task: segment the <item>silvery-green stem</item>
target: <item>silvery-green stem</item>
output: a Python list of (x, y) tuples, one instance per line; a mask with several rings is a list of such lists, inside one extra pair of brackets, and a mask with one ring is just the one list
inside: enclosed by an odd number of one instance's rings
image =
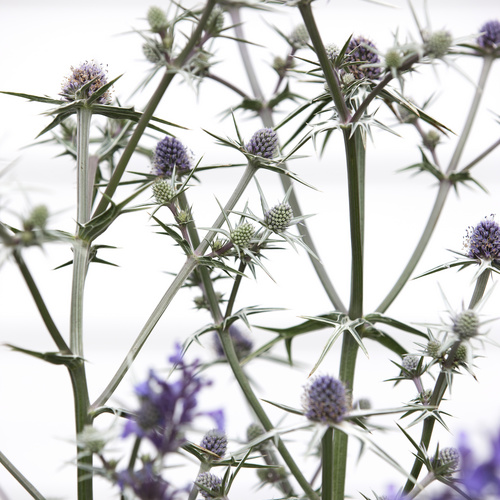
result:
[[(157, 323), (166, 310), (176, 294), (190, 275), (195, 269), (197, 265), (197, 257), (203, 256), (217, 232), (211, 229), (195, 250), (194, 255), (189, 256), (181, 269), (148, 319), (135, 341), (126, 357), (109, 383), (102, 393), (92, 405), (93, 410), (104, 404), (114, 392), (137, 356)], [(258, 168), (252, 164), (248, 164), (235, 190), (226, 204), (223, 210), (227, 213), (233, 209)], [(225, 221), (225, 217), (222, 213), (211, 227), (217, 229), (221, 227)]]
[(332, 471), (334, 467), (334, 458), (333, 435), (333, 429), (328, 426), (322, 439), (322, 452), (321, 456), (322, 460), (322, 487), (321, 491), (322, 495), (321, 500), (332, 500), (334, 497), (333, 476)]
[(27, 492), (30, 496), (36, 500), (45, 500), (45, 498), (32, 484), (12, 463), (0, 450), (0, 463), (19, 483)]
[(446, 200), (448, 194), (452, 186), (449, 176), (456, 171), (459, 162), (476, 116), (490, 70), (492, 65), (493, 60), (490, 56), (483, 58), (483, 65), (472, 103), (462, 132), (453, 155), (446, 171), (446, 177), (441, 180), (437, 196), (432, 210), (423, 233), (414, 251), (402, 273), (389, 293), (375, 311), (384, 313), (399, 294), (402, 289), (410, 277), (418, 263), (432, 235)]
[(92, 109), (85, 106), (77, 109), (77, 136), (76, 138), (77, 154), (77, 233), (79, 226), (87, 223), (90, 218), (94, 179), (89, 164), (90, 124), (91, 126)]

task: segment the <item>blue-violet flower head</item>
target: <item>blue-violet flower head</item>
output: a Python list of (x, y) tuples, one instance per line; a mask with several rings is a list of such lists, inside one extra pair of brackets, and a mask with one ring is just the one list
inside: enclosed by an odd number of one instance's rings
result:
[(487, 21), (480, 29), (481, 34), (477, 40), (478, 45), (483, 48), (496, 48), (500, 46), (500, 22), (497, 20)]
[(142, 469), (135, 471), (125, 470), (118, 473), (117, 478), (118, 485), (122, 491), (131, 489), (138, 499), (145, 500), (155, 499), (156, 500), (173, 500), (176, 493), (171, 491), (170, 484), (166, 481), (154, 469), (152, 462), (147, 462)]
[(187, 148), (177, 139), (167, 135), (163, 140), (159, 141), (156, 147), (153, 162), (153, 168), (154, 172), (157, 176), (170, 177), (175, 166), (177, 173), (184, 173), (190, 170), (191, 166), (191, 159)]
[(219, 477), (214, 475), (209, 472), (204, 472), (197, 476), (196, 482), (208, 489), (214, 493), (210, 493), (204, 490), (200, 489), (200, 494), (206, 499), (218, 498), (220, 493), (222, 481)]
[[(62, 90), (60, 94), (65, 100), (70, 101), (81, 99), (88, 99), (94, 93), (108, 83), (106, 72), (101, 65), (93, 61), (89, 62), (87, 61), (76, 68), (71, 67), (72, 72), (70, 76), (66, 78), (62, 85)], [(108, 104), (111, 100), (111, 93), (107, 91), (96, 101), (100, 104)], [(80, 89), (90, 82), (92, 82), (86, 91), (85, 95), (81, 95)]]
[(339, 423), (349, 411), (350, 407), (350, 399), (346, 392), (345, 386), (340, 380), (328, 375), (322, 375), (314, 378), (306, 385), (302, 400), (305, 412), (305, 416), (310, 420), (326, 424)]
[(468, 252), (467, 256), (472, 259), (493, 260), (500, 259), (500, 226), (492, 219), (484, 219), (474, 227), (469, 227), (465, 239), (465, 246), (468, 247)]
[(227, 450), (227, 438), (226, 434), (222, 431), (218, 429), (213, 429), (205, 434), (200, 444), (200, 446), (213, 453), (217, 455), (221, 458), (223, 458)]
[(246, 150), (250, 153), (254, 155), (269, 159), (273, 158), (277, 154), (278, 138), (277, 134), (272, 128), (263, 128), (254, 133), (252, 137), (246, 146)]
[(349, 43), (347, 48), (345, 61), (349, 64), (348, 70), (357, 80), (367, 78), (374, 80), (379, 79), (381, 74), (381, 68), (379, 67), (364, 66), (364, 64), (380, 64), (380, 59), (376, 51), (376, 46), (369, 40), (361, 36), (360, 37), (352, 38)]

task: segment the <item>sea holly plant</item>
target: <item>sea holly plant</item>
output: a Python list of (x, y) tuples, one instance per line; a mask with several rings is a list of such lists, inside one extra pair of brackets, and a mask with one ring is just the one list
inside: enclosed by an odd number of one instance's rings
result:
[[(2, 198), (0, 206), (1, 264), (17, 266), (55, 347), (47, 352), (8, 337), (9, 356), (25, 355), (65, 368), (70, 376), (74, 411), (74, 459), (76, 499), (98, 498), (94, 477), (104, 478), (118, 498), (163, 500), (242, 497), (242, 490), (253, 497), (322, 500), (444, 498), (494, 499), (499, 495), (498, 438), (493, 440), (494, 454), (484, 462), (476, 460), (464, 437), (450, 448), (440, 438), (451, 426), (446, 403), (465, 376), (477, 381), (483, 355), (482, 346), (491, 341), (494, 319), (481, 311), (495, 297), (494, 283), (500, 268), (500, 227), (494, 214), (477, 221), (464, 220), (464, 249), (450, 247), (456, 259), (421, 270), (418, 277), (432, 288), (440, 277), (461, 271), (457, 278), (464, 288), (457, 305), (442, 288), (448, 314), (438, 323), (429, 319), (435, 313), (417, 305), (418, 321), (387, 312), (415, 275), (451, 193), (482, 185), (477, 165), (497, 150), (500, 140), (486, 146), (474, 159), (463, 162), (492, 68), (500, 56), (500, 21), (487, 19), (472, 35), (431, 28), (432, 11), (423, 13), (409, 1), (418, 37), (399, 29), (389, 47), (382, 47), (367, 33), (353, 32), (344, 39), (326, 40), (318, 22), (318, 1), (239, 2), (210, 0), (194, 8), (177, 2), (148, 7), (135, 34), (149, 68), (133, 96), (147, 99), (143, 110), (121, 105), (121, 76), (112, 74), (112, 67), (90, 59), (71, 68), (52, 98), (3, 89), (1, 99), (23, 98), (43, 105), (50, 122), (42, 129), (37, 147), (52, 144), (76, 166), (76, 195), (71, 232), (53, 228), (52, 208), (40, 204), (13, 215)], [(144, 248), (144, 255), (161, 254), (168, 266), (169, 280), (159, 301), (149, 310), (122, 360), (110, 362), (106, 380), (100, 380), (95, 394), (86, 370), (93, 357), (87, 351), (87, 278), (99, 279), (97, 264), (114, 264), (101, 256), (101, 250), (116, 250), (114, 230), (132, 212), (136, 217), (125, 228), (133, 236), (138, 222), (155, 229), (155, 248)], [(379, 265), (394, 266), (390, 256), (404, 254), (397, 229), (367, 216), (367, 202), (373, 194), (368, 174), (372, 140), (404, 141), (402, 129), (416, 133), (416, 163), (400, 165), (391, 148), (385, 153), (397, 171), (428, 176), (436, 184), (434, 205), (406, 265), (387, 293), (364, 272), (374, 223), (385, 249)], [(436, 78), (435, 71), (442, 64), (474, 83), (472, 101), (459, 107), (465, 112), (462, 131), (444, 116), (434, 118), (431, 95), (418, 102), (408, 93), (414, 79)], [(32, 249), (52, 250), (52, 242), (69, 247), (73, 256), (56, 267), (70, 267), (68, 329), (57, 327), (53, 306), (45, 297), (46, 284), (38, 284), (30, 265)], [(183, 116), (163, 112), (162, 101), (174, 102), (178, 89), (170, 84), (176, 80), (196, 92), (200, 109), (206, 104), (204, 90), (209, 84), (226, 93), (212, 126), (200, 125), (198, 131), (213, 148), (208, 151), (191, 139)], [(194, 330), (187, 321), (174, 329), (175, 353), (165, 347), (166, 371), (153, 366), (137, 384), (132, 402), (117, 396), (118, 389), (126, 385), (151, 337), (159, 334), (161, 320), (175, 306), (200, 323)], [(333, 157), (345, 165), (346, 212), (304, 214), (298, 201), (304, 192), (329, 191), (329, 184), (316, 186), (310, 179), (312, 167)], [(390, 373), (385, 382), (409, 393), (386, 407), (364, 401), (357, 361), (360, 356), (368, 358), (384, 353)], [(280, 24), (271, 29), (286, 49), (270, 56), (271, 79), (258, 69), (249, 49), (263, 46), (261, 17), (248, 28), (244, 17), (253, 10), (301, 21), (287, 32)], [(271, 312), (287, 314), (281, 304), (260, 304), (268, 289), (287, 279), (290, 296), (327, 299), (328, 309), (311, 311), (306, 300), (287, 317), (289, 325), (273, 323)], [(396, 472), (369, 491), (348, 466), (355, 451), (375, 464), (382, 461)], [(317, 275), (317, 290), (291, 275), (277, 278), (275, 257), (290, 251)], [(32, 498), (45, 499), (62, 492), (44, 491), (0, 449), (0, 462)], [(223, 408), (233, 397), (233, 389), (246, 403), (250, 424), (239, 407), (239, 432), (228, 425)], [(269, 397), (258, 380), (261, 363), (269, 363), (283, 388), (278, 397)], [(340, 248), (351, 254), (344, 262), (351, 278), (348, 286), (331, 273)], [(242, 64), (249, 90), (226, 57), (226, 50)], [(387, 429), (401, 437), (397, 451), (383, 444)], [(210, 182), (222, 174), (227, 186), (212, 197)], [(218, 369), (224, 370), (224, 388), (208, 382)], [(477, 76), (465, 63), (473, 57), (483, 64)], [(115, 295), (111, 281), (103, 277), (99, 284), (108, 295)], [(214, 213), (200, 202), (202, 189), (213, 201)], [(350, 237), (341, 236), (338, 221), (345, 215)], [(279, 371), (289, 370), (303, 378), (302, 386)], [(283, 185), (282, 194), (273, 193), (272, 177)], [(375, 288), (378, 307), (365, 299)], [(325, 232), (334, 237), (334, 245), (323, 245)], [(317, 340), (318, 331), (326, 329), (327, 343)], [(293, 393), (302, 407), (283, 399)], [(217, 160), (211, 164), (204, 158), (215, 151)], [(131, 167), (131, 159), (140, 158), (141, 168)], [(295, 173), (305, 161), (310, 171)], [(141, 295), (140, 288), (120, 292)], [(114, 419), (105, 430), (105, 415)], [(438, 481), (443, 489), (428, 488)]]

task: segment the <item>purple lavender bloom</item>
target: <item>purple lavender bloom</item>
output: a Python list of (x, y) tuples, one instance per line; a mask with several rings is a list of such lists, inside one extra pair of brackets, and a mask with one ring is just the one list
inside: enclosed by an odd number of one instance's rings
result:
[(500, 46), (500, 22), (497, 20), (487, 21), (481, 28), (480, 31), (482, 34), (478, 37), (477, 42), (480, 47), (485, 48), (494, 49)]
[(118, 484), (122, 491), (126, 489), (131, 489), (137, 497), (142, 500), (175, 500), (177, 491), (169, 491), (171, 485), (167, 482), (158, 474), (154, 470), (153, 463), (147, 462), (142, 469), (135, 471), (124, 470), (118, 474)]
[(174, 167), (178, 173), (184, 173), (190, 170), (191, 166), (191, 161), (189, 153), (186, 147), (177, 139), (166, 135), (163, 140), (159, 141), (156, 147), (153, 162), (153, 170), (156, 176), (171, 177)]
[(380, 59), (376, 52), (376, 46), (369, 40), (361, 36), (350, 39), (346, 53), (345, 61), (348, 63), (347, 70), (358, 80), (365, 78), (375, 80), (380, 78), (381, 72), (381, 67), (364, 67), (365, 64), (380, 64)]
[(263, 128), (254, 133), (254, 134), (246, 146), (246, 150), (250, 153), (254, 155), (269, 159), (273, 158), (277, 152), (278, 140), (277, 132), (270, 128)]
[(306, 387), (303, 396), (303, 406), (305, 410), (305, 416), (310, 420), (326, 424), (339, 423), (350, 409), (350, 402), (344, 384), (333, 376), (323, 375), (312, 379)]
[[(79, 99), (86, 99), (102, 87), (107, 84), (107, 77), (106, 72), (101, 65), (93, 61), (89, 62), (87, 61), (76, 68), (71, 67), (72, 73), (62, 84), (62, 90), (60, 94), (66, 101), (73, 101)], [(96, 101), (100, 104), (108, 104), (111, 100), (111, 94), (107, 91)], [(85, 95), (79, 95), (80, 89), (92, 80), (92, 83), (87, 90)]]
[(133, 418), (128, 421), (124, 429), (123, 436), (134, 435), (145, 438), (151, 441), (161, 454), (176, 451), (185, 442), (184, 433), (185, 427), (192, 422), (195, 417), (202, 414), (196, 410), (198, 394), (203, 387), (210, 384), (197, 377), (198, 362), (188, 366), (181, 357), (180, 346), (178, 352), (169, 360), (176, 365), (180, 372), (180, 379), (174, 382), (165, 381), (159, 378), (152, 369), (147, 380), (135, 388), (140, 404)]
[(474, 228), (470, 227), (467, 232), (465, 240), (465, 245), (469, 248), (467, 256), (472, 259), (495, 260), (500, 259), (500, 226), (492, 219), (485, 219), (478, 223)]

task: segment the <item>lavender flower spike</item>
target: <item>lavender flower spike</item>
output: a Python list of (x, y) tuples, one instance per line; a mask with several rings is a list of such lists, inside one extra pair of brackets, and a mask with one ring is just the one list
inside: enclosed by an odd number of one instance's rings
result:
[(174, 167), (178, 173), (184, 173), (190, 170), (191, 166), (191, 162), (190, 155), (187, 148), (177, 139), (166, 135), (163, 140), (159, 141), (156, 147), (153, 162), (153, 171), (157, 176), (170, 177), (172, 174)]
[[(106, 72), (101, 65), (93, 61), (82, 63), (78, 68), (71, 67), (72, 73), (62, 84), (62, 90), (60, 94), (65, 100), (70, 101), (81, 99), (87, 99), (95, 92), (108, 83)], [(107, 91), (96, 101), (100, 104), (108, 104), (111, 100), (111, 94)], [(85, 95), (81, 95), (80, 91), (85, 85), (91, 81), (93, 82), (86, 91)]]
[(482, 34), (478, 37), (477, 42), (480, 47), (485, 48), (494, 49), (500, 46), (500, 22), (497, 20), (487, 21), (481, 28), (480, 31)]
[(310, 420), (326, 424), (339, 423), (350, 409), (350, 402), (344, 384), (333, 376), (323, 375), (312, 379), (305, 389), (303, 396), (303, 404), (305, 411), (305, 416)]
[(474, 228), (470, 227), (465, 238), (465, 246), (469, 248), (467, 256), (472, 259), (477, 259), (488, 260), (488, 261), (500, 259), (500, 226), (492, 219), (485, 219), (478, 223)]

